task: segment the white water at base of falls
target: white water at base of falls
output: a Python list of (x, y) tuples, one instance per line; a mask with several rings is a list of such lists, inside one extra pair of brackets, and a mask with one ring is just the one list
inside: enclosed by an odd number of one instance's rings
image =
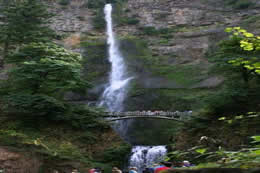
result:
[(109, 60), (111, 64), (111, 70), (109, 78), (109, 83), (108, 85), (103, 92), (99, 106), (103, 106), (107, 108), (109, 111), (114, 112), (119, 112), (123, 110), (123, 103), (127, 93), (127, 86), (132, 77), (128, 77), (126, 71), (124, 60), (119, 50), (114, 34), (113, 30), (112, 13), (112, 5), (110, 4), (106, 4), (104, 9), (106, 24), (107, 43), (109, 46)]
[[(126, 72), (127, 70), (124, 61), (123, 57), (120, 52), (114, 34), (113, 30), (112, 11), (112, 4), (106, 4), (104, 9), (106, 24), (107, 43), (109, 47), (108, 54), (109, 52), (109, 60), (111, 64), (111, 71), (109, 77), (109, 82), (102, 95), (98, 106), (102, 106), (106, 108), (111, 112), (118, 112), (123, 111), (124, 107), (123, 108), (123, 103), (127, 94), (127, 88), (129, 81), (134, 77), (129, 77)], [(150, 166), (154, 163), (158, 163), (165, 156), (167, 151), (165, 146), (134, 146), (132, 149), (132, 155), (129, 161), (129, 166), (133, 166), (138, 168), (138, 172), (142, 172), (142, 171), (146, 166)], [(114, 128), (122, 137), (126, 134), (128, 127), (131, 123), (131, 121), (126, 121), (125, 123), (120, 121), (115, 123)]]
[(167, 152), (166, 146), (133, 146), (132, 150), (132, 154), (129, 161), (129, 167), (136, 167), (138, 168), (138, 172), (140, 173), (147, 167), (152, 167), (152, 165), (158, 163), (163, 160)]

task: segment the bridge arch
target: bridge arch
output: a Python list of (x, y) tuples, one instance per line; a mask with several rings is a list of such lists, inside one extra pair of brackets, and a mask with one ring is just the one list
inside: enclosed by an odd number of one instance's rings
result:
[(121, 117), (105, 118), (107, 122), (108, 121), (116, 121), (120, 120), (135, 119), (140, 119), (138, 118), (142, 119), (146, 118), (153, 119), (160, 119), (171, 120), (183, 122), (181, 121), (184, 121), (176, 118), (167, 117), (159, 116), (127, 116), (125, 117)]
[(169, 112), (153, 113), (144, 114), (139, 112), (111, 112), (104, 116), (103, 118), (105, 118), (107, 122), (108, 121), (114, 121), (132, 119), (146, 118), (153, 119), (161, 119), (177, 121), (182, 122), (190, 119), (192, 111), (181, 112), (177, 111), (175, 112)]

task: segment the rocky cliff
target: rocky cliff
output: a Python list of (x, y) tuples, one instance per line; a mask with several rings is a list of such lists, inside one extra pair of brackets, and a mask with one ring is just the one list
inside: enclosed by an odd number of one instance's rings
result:
[[(210, 72), (212, 64), (208, 61), (208, 57), (217, 49), (217, 42), (227, 37), (223, 29), (230, 26), (241, 26), (255, 33), (259, 34), (260, 22), (260, 2), (257, 0), (247, 0), (244, 5), (241, 1), (221, 0), (129, 0), (114, 4), (115, 10), (114, 18), (116, 22), (115, 27), (122, 52), (127, 62), (129, 71), (135, 78), (131, 83), (129, 95), (125, 105), (128, 110), (156, 109), (169, 110), (182, 110), (199, 109), (203, 104), (202, 100), (218, 90), (226, 79), (220, 74)], [(57, 42), (72, 50), (82, 53), (85, 61), (85, 68), (84, 72), (86, 80), (90, 80), (94, 85), (88, 96), (75, 93), (69, 93), (67, 99), (72, 101), (95, 102), (99, 97), (103, 89), (106, 82), (109, 70), (109, 63), (107, 59), (104, 26), (102, 22), (102, 7), (89, 8), (88, 3), (92, 0), (71, 0), (64, 4), (60, 1), (50, 0), (47, 1), (50, 10), (57, 15), (53, 19), (52, 28), (56, 30), (59, 35)], [(39, 170), (44, 161), (33, 155), (24, 156), (15, 151), (10, 148), (0, 147), (0, 162), (3, 168), (12, 170), (13, 169), (28, 173)], [(119, 140), (113, 134), (110, 141), (103, 141), (102, 145), (107, 144), (113, 140)], [(35, 164), (27, 168), (25, 161)], [(71, 171), (73, 164), (67, 164), (70, 165), (67, 171)], [(89, 145), (90, 149), (96, 145)], [(102, 148), (98, 152), (103, 152)], [(17, 164), (12, 163), (15, 160)], [(51, 171), (55, 171), (54, 167)]]
[[(118, 40), (120, 43), (120, 48), (126, 60), (129, 73), (135, 77), (132, 81), (130, 86), (130, 91), (125, 103), (125, 110), (170, 110), (174, 111), (178, 110), (183, 111), (188, 110), (201, 111), (207, 99), (213, 94), (219, 91), (225, 82), (223, 75), (219, 72), (212, 71), (213, 64), (209, 62), (209, 58), (218, 49), (218, 42), (229, 37), (224, 31), (225, 27), (240, 26), (254, 33), (259, 34), (260, 21), (260, 3), (256, 0), (236, 1), (226, 0), (119, 0), (114, 5), (114, 25)], [(60, 1), (54, 2), (50, 5), (50, 9), (58, 15), (54, 18), (52, 27), (59, 32), (61, 38), (60, 42), (69, 48), (81, 53), (84, 57), (85, 61), (85, 68), (84, 73), (85, 78), (93, 83), (94, 87), (90, 90), (87, 97), (80, 94), (70, 93), (67, 98), (68, 100), (79, 101), (89, 103), (95, 103), (99, 98), (108, 79), (110, 67), (107, 57), (105, 31), (105, 24), (103, 18), (103, 6), (88, 6), (93, 0), (72, 0), (67, 5), (60, 5)], [(136, 134), (130, 140), (139, 143), (148, 139), (137, 140), (141, 135), (137, 123), (128, 129), (128, 134)], [(154, 123), (147, 123), (150, 125)]]
[[(153, 109), (184, 110), (201, 108), (201, 100), (209, 95), (217, 89), (223, 83), (224, 79), (221, 74), (213, 73), (210, 72), (212, 64), (208, 62), (208, 57), (216, 50), (218, 42), (227, 37), (224, 31), (225, 28), (231, 26), (241, 26), (255, 33), (259, 32), (260, 23), (259, 25), (260, 13), (259, 4), (258, 0), (238, 1), (210, 0), (130, 0), (126, 1), (118, 1), (114, 6), (114, 16), (116, 33), (120, 42), (122, 52), (127, 62), (129, 71), (135, 78), (132, 82), (129, 96), (127, 100), (126, 106), (128, 110)], [(53, 28), (61, 34), (62, 41), (66, 46), (82, 53), (85, 58), (86, 67), (85, 71), (86, 79), (90, 80), (96, 85), (91, 91), (91, 96), (86, 100), (96, 101), (101, 93), (109, 72), (109, 62), (107, 61), (104, 28), (104, 24), (102, 24), (102, 7), (88, 8), (89, 1), (79, 0), (75, 0), (65, 5), (61, 5), (55, 1), (51, 6), (52, 11), (57, 14), (53, 21)], [(78, 100), (85, 100), (86, 98), (77, 96), (70, 99)]]

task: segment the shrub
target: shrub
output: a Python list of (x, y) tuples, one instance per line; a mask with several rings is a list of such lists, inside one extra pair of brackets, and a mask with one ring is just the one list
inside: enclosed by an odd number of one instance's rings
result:
[(127, 24), (131, 25), (135, 25), (139, 23), (140, 21), (138, 19), (134, 18), (128, 18), (127, 20)]
[(105, 28), (105, 24), (106, 24), (104, 17), (104, 14), (102, 9), (101, 9), (99, 10), (98, 10), (96, 15), (93, 19), (93, 24), (95, 29), (101, 29)]
[(224, 3), (230, 6), (231, 6), (236, 9), (245, 9), (250, 7), (254, 5), (254, 3), (249, 1), (250, 0), (225, 0), (225, 1)]
[(147, 26), (139, 28), (142, 30), (143, 34), (148, 35), (154, 35), (158, 34), (158, 32), (155, 27), (151, 26)]
[(105, 1), (99, 0), (89, 0), (86, 5), (88, 9), (89, 8), (95, 9), (104, 7), (105, 3)]
[(234, 6), (235, 9), (246, 9), (254, 5), (253, 4), (253, 3), (246, 0), (239, 0), (239, 2), (238, 0)]
[(69, 5), (71, 1), (69, 0), (60, 0), (59, 3), (61, 5), (65, 5), (63, 6)]

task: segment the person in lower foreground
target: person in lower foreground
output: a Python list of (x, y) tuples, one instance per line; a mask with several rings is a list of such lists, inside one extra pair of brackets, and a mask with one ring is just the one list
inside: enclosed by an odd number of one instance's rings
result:
[(163, 161), (159, 163), (161, 164), (157, 167), (155, 167), (154, 172), (154, 173), (158, 173), (164, 170), (170, 169), (172, 165), (172, 163), (171, 162), (167, 162)]
[(137, 167), (130, 167), (129, 169), (129, 173), (137, 173)]
[(112, 173), (122, 173), (122, 171), (116, 167), (113, 167), (112, 169)]

